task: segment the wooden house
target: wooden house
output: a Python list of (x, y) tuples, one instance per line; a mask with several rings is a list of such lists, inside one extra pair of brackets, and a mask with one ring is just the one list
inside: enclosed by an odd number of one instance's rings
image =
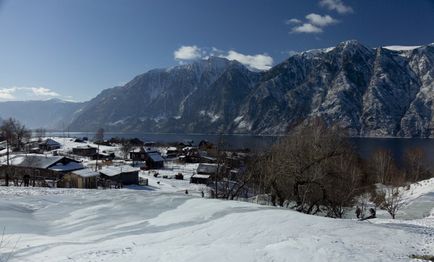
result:
[(218, 168), (219, 168), (217, 164), (201, 163), (200, 163), (196, 171), (196, 174), (193, 174), (190, 179), (190, 183), (199, 184), (208, 184), (214, 175), (215, 176), (218, 172)]
[(139, 174), (138, 176), (139, 169), (126, 165), (122, 165), (124, 166), (108, 166), (104, 167), (100, 170), (99, 171), (100, 174), (102, 179), (107, 180), (113, 183), (124, 185), (139, 184)]
[(85, 169), (77, 170), (65, 174), (57, 184), (58, 187), (69, 188), (82, 188), (93, 189), (97, 188), (97, 179), (100, 175), (99, 173), (88, 168)]
[(149, 148), (147, 149), (141, 148), (130, 152), (130, 157), (133, 162), (146, 162), (146, 168), (151, 169), (160, 169), (164, 167), (164, 159), (158, 151)]
[(52, 139), (49, 138), (45, 140), (38, 144), (39, 149), (42, 151), (50, 151), (54, 150), (59, 149), (61, 148), (61, 144), (56, 141)]
[(87, 145), (85, 146), (79, 146), (72, 149), (73, 154), (76, 155), (88, 157), (92, 157), (97, 154), (97, 148)]
[(72, 171), (79, 170), (84, 168), (82, 164), (76, 160), (61, 156), (48, 156), (36, 154), (29, 154), (27, 155), (17, 155), (10, 159), (10, 165), (3, 164), (0, 168), (0, 179), (5, 180), (7, 176), (11, 182), (12, 180), (14, 183), (19, 185), (24, 184), (24, 186), (34, 185), (45, 186), (55, 186), (55, 182), (62, 178), (64, 174)]

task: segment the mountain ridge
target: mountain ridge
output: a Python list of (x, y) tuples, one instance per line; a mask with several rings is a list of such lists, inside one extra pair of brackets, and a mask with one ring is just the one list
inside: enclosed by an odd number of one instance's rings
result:
[(266, 71), (256, 72), (236, 61), (215, 57), (169, 68), (151, 70), (135, 77), (123, 86), (119, 86), (104, 90), (93, 99), (85, 103), (75, 112), (68, 128), (75, 131), (93, 131), (103, 126), (107, 131), (126, 132), (210, 133), (277, 135), (283, 134), (296, 125), (306, 123), (320, 116), (327, 124), (338, 124), (348, 130), (351, 136), (382, 137), (432, 137), (434, 133), (433, 127), (434, 73), (434, 44), (415, 47), (387, 47), (370, 48), (355, 40), (348, 40), (330, 48), (310, 50), (292, 55), (287, 59)]

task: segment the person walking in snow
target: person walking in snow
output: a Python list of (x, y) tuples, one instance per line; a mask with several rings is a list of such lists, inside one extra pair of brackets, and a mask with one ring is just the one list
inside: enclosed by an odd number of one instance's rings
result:
[(362, 210), (361, 209), (358, 205), (355, 212), (357, 218), (360, 219), (361, 219)]

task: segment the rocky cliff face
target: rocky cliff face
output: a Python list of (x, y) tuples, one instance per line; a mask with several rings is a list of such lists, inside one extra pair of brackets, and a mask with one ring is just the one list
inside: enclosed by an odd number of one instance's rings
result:
[(276, 134), (282, 134), (295, 125), (320, 117), (329, 124), (336, 123), (348, 129), (352, 135), (375, 136), (397, 136), (426, 137), (434, 135), (432, 128), (434, 89), (434, 44), (408, 50), (393, 50), (389, 48), (369, 48), (356, 41), (346, 41), (333, 48), (308, 51), (292, 56), (282, 63), (265, 72), (252, 72), (238, 62), (219, 58), (212, 58), (164, 70), (153, 70), (135, 78), (124, 86), (106, 90), (89, 102), (71, 124), (70, 129), (78, 131), (90, 131), (101, 127), (114, 131), (176, 132)]

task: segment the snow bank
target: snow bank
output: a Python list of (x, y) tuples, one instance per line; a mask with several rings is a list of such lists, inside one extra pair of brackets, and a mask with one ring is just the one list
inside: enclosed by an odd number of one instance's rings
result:
[(424, 232), (416, 230), (412, 227), (389, 223), (379, 225), (351, 220), (340, 220), (306, 215), (284, 209), (280, 209), (233, 201), (225, 201), (197, 198), (178, 193), (161, 193), (151, 186), (142, 190), (85, 190), (24, 188), (0, 188), (0, 226), (5, 226), (7, 239), (16, 240), (16, 247), (9, 246), (2, 252), (15, 250), (12, 261), (186, 261), (387, 261), (407, 261), (410, 254), (421, 254), (426, 247)]

